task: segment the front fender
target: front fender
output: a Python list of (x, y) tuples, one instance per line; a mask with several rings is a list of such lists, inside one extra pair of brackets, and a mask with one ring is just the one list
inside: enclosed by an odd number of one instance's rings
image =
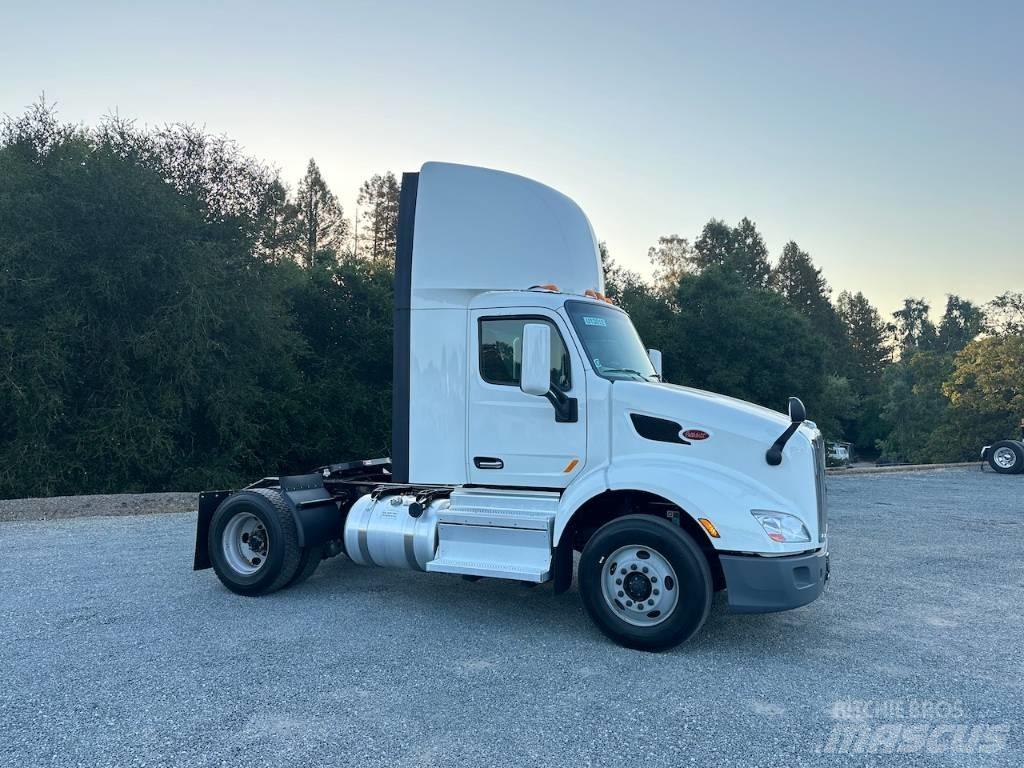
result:
[(587, 502), (608, 490), (637, 490), (657, 495), (677, 506), (694, 519), (705, 517), (713, 523), (720, 533), (720, 538), (710, 540), (715, 548), (726, 551), (771, 554), (785, 554), (804, 551), (813, 545), (805, 543), (781, 544), (770, 540), (750, 512), (754, 509), (770, 509), (796, 515), (812, 526), (790, 500), (742, 473), (712, 463), (642, 455), (615, 461), (600, 473), (593, 473), (581, 479), (580, 487), (567, 489), (555, 519), (554, 538), (556, 544), (575, 513)]

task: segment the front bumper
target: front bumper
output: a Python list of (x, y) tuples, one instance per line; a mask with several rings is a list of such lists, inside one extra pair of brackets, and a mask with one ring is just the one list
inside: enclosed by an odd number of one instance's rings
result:
[(818, 551), (794, 556), (764, 557), (752, 555), (719, 555), (724, 574), (730, 611), (738, 613), (761, 613), (787, 610), (808, 604), (820, 596), (829, 576), (829, 557), (825, 548)]

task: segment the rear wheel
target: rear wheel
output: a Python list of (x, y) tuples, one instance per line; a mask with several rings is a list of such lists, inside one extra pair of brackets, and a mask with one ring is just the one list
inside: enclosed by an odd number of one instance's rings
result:
[(580, 559), (578, 576), (582, 600), (587, 613), (601, 631), (616, 642), (627, 647), (652, 651), (665, 650), (687, 640), (699, 630), (709, 614), (712, 597), (712, 577), (706, 560), (699, 548), (685, 532), (665, 520), (647, 515), (630, 515), (613, 520), (597, 530), (585, 546)]
[(298, 567), (295, 574), (287, 586), (294, 586), (300, 584), (312, 576), (323, 558), (323, 547), (321, 546), (303, 548)]
[(233, 494), (219, 506), (212, 518), (209, 535), (208, 548), (212, 565), (220, 581), (230, 590), (242, 595), (260, 595), (270, 593), (290, 583), (298, 575), (303, 554), (298, 544), (298, 536), (293, 516), (280, 493), (270, 489), (254, 489)]
[(990, 465), (997, 473), (1006, 474), (1016, 474), (1024, 471), (1024, 443), (1011, 440), (1005, 440), (996, 443), (989, 448), (988, 459)]

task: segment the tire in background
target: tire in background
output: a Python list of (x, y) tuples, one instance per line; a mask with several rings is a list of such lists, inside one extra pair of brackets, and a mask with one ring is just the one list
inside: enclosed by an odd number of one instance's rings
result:
[[(221, 582), (230, 590), (238, 594), (252, 596), (268, 594), (289, 584), (298, 572), (302, 556), (293, 515), (280, 493), (272, 489), (251, 489), (234, 494), (225, 500), (215, 512), (211, 521), (208, 544), (212, 566)], [(250, 528), (255, 526), (259, 536), (266, 539), (266, 556), (255, 565), (248, 561), (244, 563), (246, 570), (242, 571), (232, 565), (232, 559), (238, 564), (238, 556), (232, 557), (226, 550), (231, 544), (225, 545), (225, 536), (234, 541), (238, 534), (231, 536), (232, 531), (237, 531), (243, 521)], [(243, 532), (242, 537), (252, 536)]]
[[(669, 649), (689, 639), (701, 628), (708, 616), (712, 600), (712, 576), (707, 561), (697, 545), (684, 531), (666, 520), (649, 515), (637, 514), (617, 518), (598, 529), (586, 544), (581, 555), (578, 570), (579, 587), (585, 610), (600, 630), (619, 645), (640, 650), (657, 651)], [(603, 580), (610, 565), (607, 558), (622, 547), (648, 547), (669, 562), (677, 577), (678, 600), (671, 612), (661, 623), (648, 627), (634, 626), (621, 617), (625, 613), (610, 605), (603, 592)]]
[(992, 469), (1001, 474), (1018, 474), (1024, 471), (1024, 443), (1012, 440), (1003, 440), (992, 445), (988, 452), (988, 462)]

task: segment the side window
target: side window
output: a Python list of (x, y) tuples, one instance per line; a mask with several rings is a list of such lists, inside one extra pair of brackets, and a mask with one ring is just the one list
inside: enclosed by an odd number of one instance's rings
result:
[(538, 318), (515, 318), (499, 319), (481, 319), (479, 326), (480, 345), (479, 350), (479, 364), (481, 377), (489, 383), (503, 385), (518, 386), (520, 382), (523, 328), (528, 323), (546, 322), (552, 329), (551, 364), (551, 381), (561, 389), (568, 390), (571, 386), (571, 365), (568, 353), (558, 329), (549, 321)]

